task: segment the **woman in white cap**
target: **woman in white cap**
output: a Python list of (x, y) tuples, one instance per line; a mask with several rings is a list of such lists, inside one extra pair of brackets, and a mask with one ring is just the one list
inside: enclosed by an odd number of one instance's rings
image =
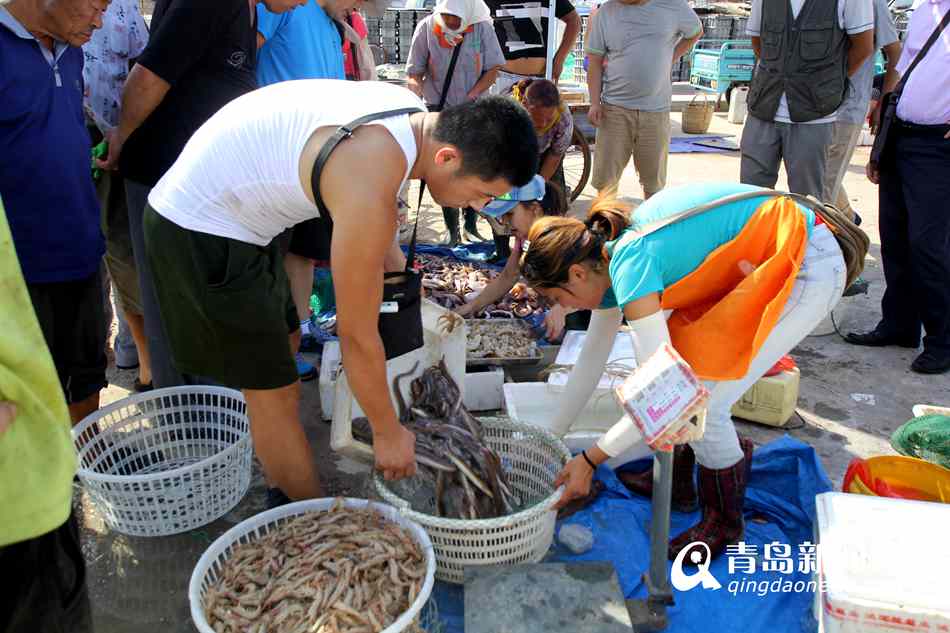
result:
[[(489, 90), (505, 60), (493, 26), (490, 11), (482, 0), (439, 0), (432, 12), (416, 26), (407, 63), (408, 87), (423, 99), (431, 112), (476, 99)], [(449, 234), (449, 245), (454, 246), (461, 242), (459, 223), (459, 208), (443, 207), (443, 215)], [(469, 237), (483, 241), (476, 229), (477, 213), (471, 209), (465, 209), (465, 230)]]
[[(522, 187), (517, 187), (504, 196), (497, 198), (482, 209), (481, 213), (515, 237), (515, 246), (508, 258), (504, 269), (473, 299), (456, 309), (456, 313), (464, 317), (475, 315), (486, 307), (498, 301), (514, 288), (521, 276), (520, 262), (524, 249), (524, 243), (533, 223), (540, 218), (548, 216), (564, 216), (569, 206), (563, 188), (537, 174), (529, 183)], [(565, 309), (556, 303), (549, 311), (544, 322), (547, 338), (555, 341), (563, 331), (565, 320)], [(535, 292), (526, 287), (522, 292)]]

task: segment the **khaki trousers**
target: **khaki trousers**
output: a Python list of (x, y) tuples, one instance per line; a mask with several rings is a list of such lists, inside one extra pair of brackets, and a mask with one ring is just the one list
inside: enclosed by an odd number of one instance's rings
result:
[(827, 149), (826, 156), (826, 169), (823, 196), (825, 201), (835, 205), (841, 210), (853, 213), (847, 193), (842, 183), (850, 165), (852, 157), (863, 128), (862, 124), (835, 121), (833, 125), (833, 138)]
[(652, 112), (633, 110), (604, 103), (602, 124), (597, 130), (593, 165), (592, 184), (599, 191), (616, 187), (632, 155), (645, 198), (664, 188), (666, 181), (667, 167), (671, 130), (669, 112)]

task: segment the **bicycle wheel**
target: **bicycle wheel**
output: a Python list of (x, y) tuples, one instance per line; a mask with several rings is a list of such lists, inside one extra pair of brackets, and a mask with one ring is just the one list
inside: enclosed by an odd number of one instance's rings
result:
[(586, 186), (590, 176), (592, 161), (591, 151), (584, 133), (575, 126), (570, 147), (562, 160), (561, 166), (563, 170), (569, 201), (577, 199)]

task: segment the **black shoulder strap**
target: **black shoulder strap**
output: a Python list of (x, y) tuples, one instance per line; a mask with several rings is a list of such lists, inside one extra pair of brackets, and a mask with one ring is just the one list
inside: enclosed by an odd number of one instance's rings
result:
[[(413, 113), (425, 112), (425, 110), (417, 107), (411, 107), (368, 114), (356, 119), (345, 125), (339, 127), (323, 145), (315, 161), (311, 176), (311, 184), (315, 202), (321, 218), (332, 227), (332, 218), (324, 203), (320, 188), (320, 178), (324, 167), (331, 154), (341, 141), (352, 136), (353, 131), (362, 125), (377, 120)], [(417, 209), (417, 216), (410, 244), (406, 270), (411, 270), (414, 265), (417, 230), (423, 195), (425, 188), (425, 183), (423, 180), (420, 184), (419, 199)]]
[(330, 155), (341, 141), (350, 137), (355, 129), (367, 123), (377, 120), (408, 114), (426, 111), (422, 109), (413, 107), (368, 114), (356, 119), (345, 125), (339, 127), (323, 145), (315, 161), (311, 176), (311, 184), (315, 202), (321, 217), (326, 218), (328, 222), (333, 222), (323, 200), (319, 184), (322, 171)]
[(438, 106), (438, 111), (440, 111), (444, 108), (448, 93), (450, 87), (461, 48), (464, 44), (464, 34), (461, 42), (454, 47), (450, 62), (443, 85)]
[(420, 180), (419, 192), (416, 211), (417, 215), (414, 225), (407, 255), (406, 271), (410, 271), (414, 268), (417, 239), (417, 231), (420, 215), (421, 217), (421, 206), (426, 185), (426, 181)]
[(950, 22), (950, 10), (948, 10), (929, 38), (914, 59), (901, 79), (899, 88), (894, 92), (901, 93), (908, 80), (910, 75), (919, 63), (923, 59)]

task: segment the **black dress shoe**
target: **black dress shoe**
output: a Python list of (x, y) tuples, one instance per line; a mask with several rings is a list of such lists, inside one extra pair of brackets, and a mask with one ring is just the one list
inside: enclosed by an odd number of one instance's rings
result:
[(950, 371), (950, 354), (945, 354), (941, 355), (926, 349), (913, 362), (910, 369), (916, 373), (925, 374), (942, 374)]
[(876, 347), (895, 346), (909, 348), (917, 348), (919, 345), (919, 341), (911, 340), (903, 340), (893, 335), (884, 332), (877, 328), (867, 333), (848, 333), (845, 337), (846, 341), (854, 345)]

